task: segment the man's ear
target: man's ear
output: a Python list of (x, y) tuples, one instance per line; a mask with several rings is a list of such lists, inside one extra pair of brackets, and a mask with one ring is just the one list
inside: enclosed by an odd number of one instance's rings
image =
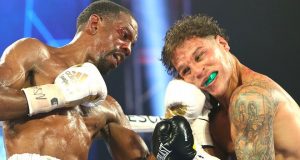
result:
[(98, 28), (100, 23), (102, 23), (102, 19), (99, 15), (95, 14), (92, 14), (89, 18), (89, 19), (86, 25), (86, 30), (93, 35), (96, 34), (99, 28)]
[(227, 51), (231, 50), (230, 49), (230, 47), (227, 41), (228, 40), (226, 40), (222, 37), (218, 35), (217, 34), (216, 39), (217, 43), (221, 45), (222, 47), (223, 45), (223, 48)]

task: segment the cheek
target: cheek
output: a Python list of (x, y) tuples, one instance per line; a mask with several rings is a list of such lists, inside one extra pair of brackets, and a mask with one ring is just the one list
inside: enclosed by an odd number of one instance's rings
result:
[(215, 49), (214, 52), (216, 54), (213, 54), (211, 60), (212, 58), (211, 62), (212, 61), (211, 63), (215, 63), (214, 64), (219, 66), (219, 69), (225, 72), (225, 73), (230, 71), (231, 69), (231, 63), (229, 61), (227, 56), (225, 55), (228, 54), (223, 52), (219, 49)]
[(105, 45), (112, 44), (113, 41), (115, 41), (115, 36), (114, 36), (111, 34), (104, 34), (106, 35), (102, 35), (100, 39), (101, 43)]
[(232, 66), (233, 66), (227, 57), (223, 57), (223, 60), (221, 62), (222, 68), (227, 75), (230, 75), (232, 71)]
[(114, 40), (114, 36), (112, 35), (108, 35), (106, 38), (106, 40), (111, 42), (112, 41)]
[(212, 54), (215, 60), (216, 59), (218, 61), (222, 62), (224, 59), (224, 55), (219, 48), (215, 48), (213, 51), (213, 54)]
[(191, 77), (187, 77), (182, 79), (184, 80), (184, 81), (192, 84), (198, 87), (199, 89), (201, 86), (202, 85), (198, 83), (200, 83), (199, 79), (198, 79)]
[(115, 47), (114, 43), (115, 44), (112, 40), (110, 40), (106, 39), (105, 41), (101, 42), (98, 46), (102, 53), (103, 52), (108, 52), (114, 49)]

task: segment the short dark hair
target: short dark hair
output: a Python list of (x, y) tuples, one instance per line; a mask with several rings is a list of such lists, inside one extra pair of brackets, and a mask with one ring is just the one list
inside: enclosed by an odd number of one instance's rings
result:
[(220, 28), (216, 20), (215, 20), (211, 17), (205, 15), (199, 14), (191, 16), (186, 16), (177, 21), (167, 32), (165, 36), (165, 43), (162, 52), (161, 56), (161, 60), (164, 66), (166, 67), (167, 73), (175, 77), (178, 76), (176, 70), (171, 61), (172, 55), (172, 54), (176, 48), (177, 47), (183, 43), (186, 39), (193, 37), (199, 37), (203, 38), (209, 36), (215, 36), (219, 35), (228, 40), (228, 38), (225, 34), (225, 33), (224, 29)]
[(132, 13), (126, 8), (113, 2), (106, 0), (100, 0), (92, 3), (87, 7), (83, 10), (77, 18), (77, 33), (81, 28), (82, 24), (84, 24), (88, 21), (89, 17), (93, 14), (95, 14), (103, 16), (109, 16), (114, 17), (112, 16), (117, 16), (121, 13), (119, 12), (123, 12), (133, 17)]

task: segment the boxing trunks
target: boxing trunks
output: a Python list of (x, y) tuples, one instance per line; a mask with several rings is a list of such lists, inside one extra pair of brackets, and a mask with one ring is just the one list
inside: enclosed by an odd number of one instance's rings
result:
[(15, 154), (7, 159), (10, 160), (61, 160), (56, 158), (49, 156), (42, 155), (44, 156), (37, 154), (28, 153), (25, 153), (21, 154)]

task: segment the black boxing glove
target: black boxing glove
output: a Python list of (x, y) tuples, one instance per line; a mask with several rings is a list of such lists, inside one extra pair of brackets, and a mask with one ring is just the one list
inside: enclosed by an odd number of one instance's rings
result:
[(155, 128), (152, 136), (152, 140), (153, 152), (157, 159), (160, 160), (192, 160), (197, 155), (196, 151), (193, 147), (194, 143), (194, 141), (191, 128), (188, 122), (184, 117), (180, 116), (174, 116), (173, 118), (164, 120), (158, 123)]

